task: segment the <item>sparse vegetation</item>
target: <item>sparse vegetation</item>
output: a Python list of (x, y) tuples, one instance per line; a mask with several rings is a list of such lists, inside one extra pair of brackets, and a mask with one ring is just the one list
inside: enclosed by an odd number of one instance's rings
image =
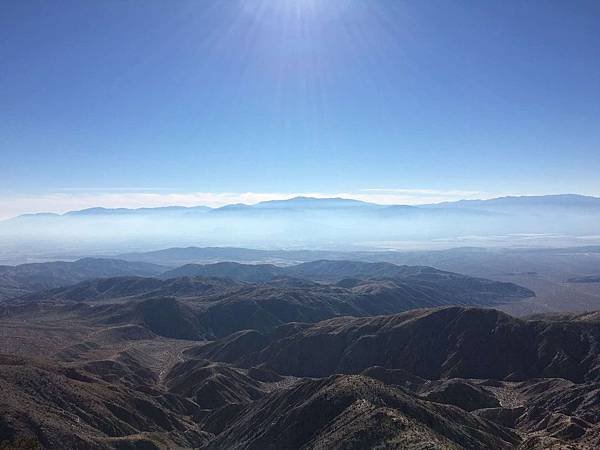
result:
[(37, 439), (28, 437), (20, 437), (10, 442), (4, 441), (0, 443), (0, 450), (40, 450), (42, 449), (41, 445)]
[[(424, 442), (434, 448), (485, 448), (538, 450), (572, 444), (584, 450), (600, 439), (600, 406), (594, 401), (600, 369), (600, 317), (597, 313), (538, 316), (533, 320), (518, 319), (495, 310), (463, 307), (412, 309), (421, 306), (497, 301), (512, 294), (511, 303), (520, 303), (528, 291), (509, 283), (500, 283), (422, 267), (342, 261), (319, 261), (290, 267), (284, 275), (272, 266), (257, 269), (243, 265), (193, 266), (185, 269), (244, 278), (157, 278), (125, 277), (96, 279), (3, 302), (4, 312), (0, 322), (0, 410), (10, 413), (3, 421), (4, 436), (30, 432), (42, 438), (47, 449), (90, 448), (198, 448), (213, 450), (236, 448), (338, 448), (340, 444), (356, 448), (421, 448)], [(38, 442), (27, 438), (3, 443), (1, 450), (40, 448)]]

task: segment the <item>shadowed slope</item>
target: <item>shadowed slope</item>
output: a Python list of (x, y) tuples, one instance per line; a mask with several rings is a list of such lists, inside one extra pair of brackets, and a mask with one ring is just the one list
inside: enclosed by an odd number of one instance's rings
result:
[[(432, 310), (417, 310), (397, 315), (362, 318), (341, 317), (309, 325), (295, 326), (291, 324), (283, 327), (269, 339), (270, 344), (252, 354), (239, 355), (236, 362), (253, 365), (263, 363), (281, 373), (299, 376), (325, 376), (335, 373), (356, 373), (376, 364), (391, 369), (404, 369), (416, 375), (431, 379), (446, 377), (509, 379), (522, 380), (535, 377), (562, 377), (576, 381), (600, 378), (600, 326), (598, 322), (571, 321), (561, 322), (523, 321), (494, 310), (470, 309), (452, 307)], [(200, 357), (204, 352), (231, 357), (241, 352), (235, 352), (234, 343), (228, 342), (228, 350), (219, 349), (220, 341), (197, 351)]]

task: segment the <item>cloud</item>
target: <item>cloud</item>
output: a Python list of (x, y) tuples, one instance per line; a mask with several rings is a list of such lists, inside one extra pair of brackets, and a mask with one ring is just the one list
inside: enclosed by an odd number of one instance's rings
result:
[(336, 192), (332, 193), (314, 192), (293, 192), (289, 193), (275, 192), (170, 192), (157, 189), (126, 188), (98, 189), (81, 190), (73, 189), (62, 189), (57, 192), (48, 194), (6, 196), (0, 199), (0, 220), (26, 213), (45, 212), (62, 213), (68, 211), (93, 207), (124, 208), (155, 207), (176, 205), (183, 206), (194, 206), (203, 205), (215, 207), (236, 203), (252, 204), (268, 200), (282, 200), (300, 196), (320, 198), (335, 197), (347, 198), (382, 204), (407, 204), (412, 205), (478, 198), (491, 198), (499, 195), (473, 191), (417, 189), (393, 189), (379, 188), (365, 189), (355, 192)]
[(415, 188), (370, 188), (362, 190), (352, 198), (360, 199), (367, 198), (372, 200), (364, 200), (384, 204), (406, 204), (410, 205), (427, 204), (444, 202), (461, 200), (486, 199), (502, 196), (508, 194), (504, 194), (467, 190), (443, 190)]
[(395, 188), (371, 188), (367, 189), (363, 189), (360, 191), (367, 192), (393, 194), (405, 194), (413, 196), (429, 196), (433, 195), (470, 197), (475, 196), (487, 195), (483, 192), (479, 191), (457, 190), (445, 190), (423, 189)]

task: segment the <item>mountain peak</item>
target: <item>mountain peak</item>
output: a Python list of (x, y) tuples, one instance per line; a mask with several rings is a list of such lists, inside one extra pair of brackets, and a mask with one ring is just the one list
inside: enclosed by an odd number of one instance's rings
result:
[(303, 196), (298, 196), (289, 199), (279, 200), (271, 200), (258, 203), (253, 207), (262, 208), (335, 208), (358, 207), (368, 207), (379, 206), (375, 204), (357, 200), (338, 197), (322, 198)]

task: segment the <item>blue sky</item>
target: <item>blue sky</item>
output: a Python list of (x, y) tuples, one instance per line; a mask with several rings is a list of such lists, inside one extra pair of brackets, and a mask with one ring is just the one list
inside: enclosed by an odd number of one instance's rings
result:
[(155, 1), (1, 1), (0, 7), (0, 217), (26, 210), (60, 210), (94, 205), (127, 206), (201, 202), (215, 204), (236, 200), (252, 201), (301, 193), (320, 195), (346, 194), (359, 198), (405, 203), (482, 196), (571, 192), (600, 195), (600, 3), (596, 1), (432, 1), (303, 0)]

